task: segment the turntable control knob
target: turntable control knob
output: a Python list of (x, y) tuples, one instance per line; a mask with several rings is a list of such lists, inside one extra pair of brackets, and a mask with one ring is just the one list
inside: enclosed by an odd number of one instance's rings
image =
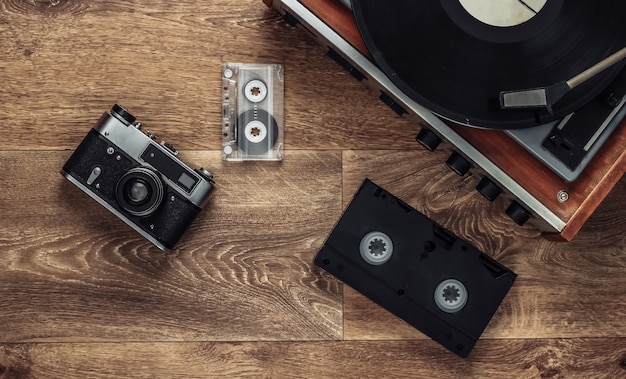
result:
[(442, 141), (440, 137), (439, 137), (433, 132), (424, 126), (416, 136), (416, 141), (422, 145), (425, 148), (430, 151), (434, 151), (439, 145)]
[(469, 170), (473, 166), (465, 158), (455, 151), (451, 155), (446, 162), (449, 168), (460, 176), (464, 176)]
[(505, 211), (508, 216), (519, 225), (522, 226), (528, 221), (531, 215), (525, 208), (516, 201), (513, 201)]
[(487, 177), (483, 177), (476, 187), (476, 190), (484, 197), (489, 201), (493, 201), (499, 196), (502, 191), (503, 190)]

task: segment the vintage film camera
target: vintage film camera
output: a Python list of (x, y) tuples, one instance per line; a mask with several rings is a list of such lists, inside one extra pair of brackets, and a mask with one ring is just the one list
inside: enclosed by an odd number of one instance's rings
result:
[(170, 145), (163, 141), (157, 145), (155, 135), (141, 132), (141, 124), (135, 121), (135, 117), (116, 103), (109, 112), (105, 112), (96, 125), (87, 135), (63, 167), (61, 174), (83, 191), (121, 219), (155, 245), (165, 251), (172, 249), (208, 201), (210, 195), (214, 188), (213, 175), (203, 168), (192, 170), (177, 158), (178, 152)]

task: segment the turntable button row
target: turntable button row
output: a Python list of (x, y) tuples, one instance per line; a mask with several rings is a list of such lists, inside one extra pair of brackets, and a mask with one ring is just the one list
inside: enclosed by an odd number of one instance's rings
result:
[[(489, 201), (494, 201), (503, 192), (501, 188), (489, 178), (485, 176), (480, 181), (476, 187), (477, 192)], [(469, 161), (454, 150), (446, 162), (446, 164), (451, 170), (461, 176), (466, 175), (473, 166)], [(423, 127), (416, 137), (416, 141), (422, 145), (426, 149), (433, 152), (443, 140), (427, 127)], [(523, 206), (514, 200), (504, 212), (515, 222), (520, 226), (525, 224), (531, 216), (530, 212), (526, 210)]]
[[(426, 126), (424, 126), (415, 138), (426, 150), (433, 151), (443, 142), (441, 138)], [(485, 176), (481, 179), (476, 188), (479, 193), (489, 201), (493, 201), (503, 192), (501, 188), (489, 178)], [(467, 159), (457, 152), (455, 150), (446, 162), (447, 166), (453, 171), (461, 176), (466, 175), (473, 166)], [(505, 211), (513, 221), (520, 225), (524, 225), (531, 215), (524, 207), (514, 200)], [(359, 81), (363, 80), (366, 77), (353, 66), (346, 59), (331, 48), (328, 50), (327, 55), (334, 60)], [(379, 99), (400, 116), (409, 113), (389, 95), (381, 90)], [(292, 26), (298, 23), (296, 19), (291, 16)], [(286, 17), (287, 22), (291, 20)]]

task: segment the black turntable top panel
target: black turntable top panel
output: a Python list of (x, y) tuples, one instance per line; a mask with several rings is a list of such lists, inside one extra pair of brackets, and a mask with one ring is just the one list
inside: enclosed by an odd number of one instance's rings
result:
[(352, 0), (353, 11), (361, 34), (375, 61), (386, 74), (405, 94), (442, 117), (464, 124), (493, 129), (512, 129), (534, 126), (561, 118), (579, 108), (600, 94), (624, 67), (623, 61), (573, 90), (552, 107), (552, 112), (542, 109), (500, 109), (499, 91), (543, 87), (572, 77), (626, 45), (626, 0), (573, 1), (559, 0), (548, 0), (535, 16), (518, 25), (505, 27), (491, 26), (476, 19), (456, 0)]

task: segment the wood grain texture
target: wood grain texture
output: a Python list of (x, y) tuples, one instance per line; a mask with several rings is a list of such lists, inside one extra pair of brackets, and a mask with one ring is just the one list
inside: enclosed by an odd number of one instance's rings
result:
[[(273, 167), (260, 164), (236, 165), (222, 163), (217, 152), (180, 153), (190, 162), (217, 162), (213, 169), (218, 179), (219, 193), (183, 238), (173, 253), (162, 253), (64, 179), (57, 172), (69, 155), (64, 152), (26, 152), (2, 154), (0, 170), (18, 180), (3, 183), (9, 190), (2, 198), (3, 222), (0, 243), (4, 264), (0, 268), (0, 298), (4, 299), (0, 320), (2, 341), (185, 340), (299, 340), (336, 339), (341, 336), (341, 307), (337, 283), (331, 282), (312, 265), (313, 256), (341, 211), (339, 192), (340, 155), (332, 152), (292, 152), (289, 160)], [(39, 172), (38, 181), (47, 184), (47, 191), (32, 191), (33, 177), (19, 176), (18, 172)], [(265, 175), (269, 169), (281, 175)], [(311, 176), (301, 176), (301, 170), (306, 170)]]
[[(413, 141), (419, 127), (395, 114), (328, 57), (302, 30), (291, 28), (259, 0), (176, 1), (4, 0), (0, 2), (0, 233), (0, 378), (221, 377), (538, 377), (614, 378), (626, 374), (626, 303), (626, 181), (621, 179), (571, 244), (545, 242), (533, 227), (518, 227), (504, 215), (505, 198), (490, 204), (475, 192), (476, 178), (456, 176), (445, 167), (446, 152), (426, 152)], [(516, 271), (519, 278), (468, 359), (458, 358), (315, 266), (312, 260), (364, 177), (368, 177)], [(180, 149), (180, 159), (193, 167), (206, 167), (216, 175), (216, 192), (172, 253), (163, 253), (59, 175), (60, 168), (97, 120), (115, 101), (127, 107), (148, 129)], [(229, 163), (221, 161), (220, 118), (221, 63), (238, 61), (282, 63), (285, 67), (285, 161), (278, 163)]]
[[(476, 181), (468, 176), (463, 182), (454, 173), (443, 171), (443, 160), (434, 153), (424, 151), (396, 152), (348, 151), (344, 152), (344, 204), (347, 204), (366, 176), (385, 188), (393, 188), (392, 193), (470, 242), (517, 273), (519, 277), (483, 335), (489, 337), (524, 338), (560, 338), (609, 336), (626, 336), (626, 327), (621, 321), (626, 315), (623, 297), (626, 293), (626, 206), (626, 181), (622, 180), (592, 218), (592, 222), (581, 231), (575, 241), (565, 244), (541, 240), (532, 228), (518, 228), (502, 211), (506, 204), (498, 199), (494, 207), (485, 207), (485, 200), (474, 189)], [(344, 291), (344, 338), (349, 339), (372, 339), (425, 338), (419, 332), (375, 305), (357, 292), (346, 287)], [(402, 171), (406, 175), (398, 176), (396, 171)]]
[(221, 98), (221, 64), (228, 62), (258, 62), (285, 64), (285, 118), (285, 142), (290, 148), (299, 149), (375, 146), (383, 143), (396, 147), (414, 147), (414, 140), (406, 138), (407, 128), (413, 135), (415, 129), (388, 109), (358, 83), (340, 70), (322, 54), (315, 54), (321, 49), (307, 38), (305, 32), (288, 27), (275, 12), (254, 1), (235, 2), (223, 0), (200, 4), (187, 0), (174, 3), (164, 1), (147, 3), (141, 1), (75, 2), (60, 1), (55, 5), (45, 2), (4, 1), (0, 10), (0, 34), (0, 50), (5, 54), (0, 63), (3, 81), (0, 91), (0, 123), (17, 126), (4, 139), (1, 149), (73, 149), (83, 137), (85, 128), (96, 122), (100, 114), (116, 102), (128, 108), (147, 127), (155, 130), (181, 149), (218, 149), (221, 145), (220, 135), (214, 131), (220, 126)]
[(50, 345), (36, 343), (17, 345), (0, 345), (0, 377), (15, 378), (34, 377), (95, 378), (128, 377), (127, 367), (133, 367), (132, 376), (140, 378), (166, 377), (171, 378), (213, 378), (236, 377), (273, 378), (326, 378), (349, 377), (367, 378), (390, 377), (428, 378), (449, 377), (546, 378), (616, 378), (623, 374), (626, 363), (626, 351), (624, 338), (599, 338), (595, 339), (535, 340), (508, 340), (503, 343), (485, 339), (476, 346), (473, 361), (461, 360), (445, 353), (437, 344), (421, 341), (406, 341), (388, 342), (384, 341), (338, 342), (229, 342), (77, 344), (62, 343)]

